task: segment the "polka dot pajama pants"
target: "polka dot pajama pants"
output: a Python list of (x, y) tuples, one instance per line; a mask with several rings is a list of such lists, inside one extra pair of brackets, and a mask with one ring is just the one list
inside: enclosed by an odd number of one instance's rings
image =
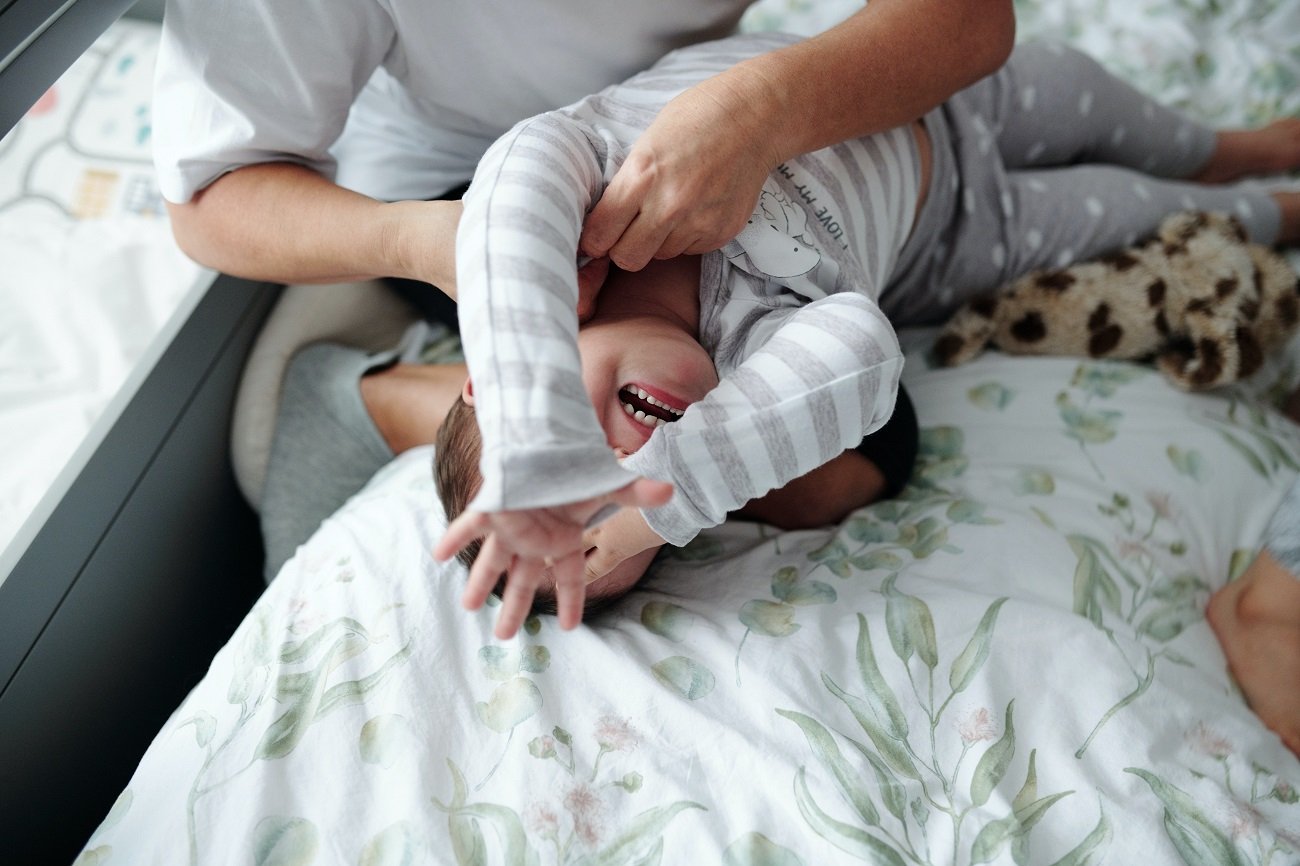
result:
[(1019, 45), (1002, 70), (956, 95), (924, 118), (933, 153), (930, 190), (881, 305), (900, 325), (942, 321), (964, 301), (1038, 268), (1063, 266), (1097, 256), (1151, 234), (1164, 217), (1180, 209), (1228, 211), (1241, 219), (1253, 241), (1272, 243), (1281, 223), (1277, 205), (1263, 190), (1251, 184), (1208, 186), (1181, 180), (1197, 173), (1212, 155), (1215, 139), (1214, 131), (1155, 102), (1105, 71), (1096, 61), (1068, 47), (1053, 43)]

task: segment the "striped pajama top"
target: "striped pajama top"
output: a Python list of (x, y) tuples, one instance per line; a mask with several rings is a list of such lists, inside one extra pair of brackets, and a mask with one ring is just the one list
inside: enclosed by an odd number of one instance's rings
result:
[(523, 121), (495, 143), (482, 160), (466, 197), (456, 245), (460, 325), (482, 439), (482, 486), (469, 507), (481, 511), (528, 509), (575, 502), (610, 492), (642, 475), (674, 483), (677, 492), (667, 505), (643, 512), (649, 526), (669, 543), (681, 545), (743, 504), (827, 462), (885, 423), (892, 412), (903, 358), (893, 329), (877, 304), (912, 225), (919, 187), (919, 157), (912, 133), (906, 127), (837, 145), (788, 161), (769, 176), (750, 223), (732, 243), (702, 257), (700, 342), (713, 358), (721, 383), (676, 422), (658, 427), (643, 448), (620, 463), (615, 458), (583, 386), (577, 345), (577, 247), (583, 221), (639, 136), (665, 104), (684, 89), (749, 57), (795, 42), (797, 37), (756, 33), (674, 51), (649, 70), (571, 106)]

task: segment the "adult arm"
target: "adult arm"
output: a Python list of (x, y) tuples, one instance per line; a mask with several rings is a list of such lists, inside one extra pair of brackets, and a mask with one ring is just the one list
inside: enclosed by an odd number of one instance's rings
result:
[(159, 181), (180, 247), (199, 263), (240, 276), (286, 282), (319, 282), (380, 275), (412, 277), (447, 287), (452, 283), (451, 254), (458, 205), (443, 203), (404, 202), (389, 206), (333, 184), (335, 164), (329, 150), (341, 134), (357, 95), (391, 50), (397, 33), (384, 4), (375, 0), (325, 4), (317, 0), (169, 0), (164, 18), (155, 83), (154, 154)]
[(455, 201), (384, 203), (338, 186), (314, 170), (295, 163), (273, 162), (247, 166), (224, 175), (182, 204), (167, 204), (175, 237), (183, 252), (202, 264), (236, 276), (278, 282), (335, 282), (384, 276), (402, 277), (432, 283), (455, 299), (454, 240), (462, 205)]
[(669, 103), (631, 151), (626, 162), (587, 219), (581, 245), (587, 255), (608, 255), (622, 268), (636, 271), (652, 259), (719, 249), (743, 228), (769, 172), (790, 157), (913, 121), (961, 89), (998, 69), (1010, 54), (1016, 30), (1012, 0), (873, 0), (861, 10), (819, 36), (743, 62), (689, 89)]

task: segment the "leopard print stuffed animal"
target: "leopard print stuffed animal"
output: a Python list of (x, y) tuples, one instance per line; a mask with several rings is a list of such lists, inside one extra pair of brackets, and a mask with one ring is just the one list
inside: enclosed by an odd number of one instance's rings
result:
[(1262, 364), (1265, 354), (1281, 345), (1300, 321), (1300, 279), (1282, 256), (1265, 246), (1249, 243), (1241, 224), (1232, 216), (1188, 210), (1168, 217), (1152, 239), (1095, 261), (1031, 273), (997, 293), (969, 302), (949, 320), (935, 343), (934, 356), (941, 365), (954, 366), (974, 358), (990, 343), (1012, 354), (1048, 354), (1123, 359), (1156, 358), (1157, 367), (1176, 385), (1186, 390), (1201, 390), (1228, 384), (1253, 373)]

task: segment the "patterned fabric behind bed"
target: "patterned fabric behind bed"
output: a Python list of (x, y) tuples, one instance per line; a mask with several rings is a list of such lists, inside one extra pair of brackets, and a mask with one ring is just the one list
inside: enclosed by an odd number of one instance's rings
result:
[[(532, 619), (515, 642), (492, 640), (493, 610), (468, 615), (457, 605), (464, 570), (434, 565), (427, 552), (443, 526), (424, 448), (401, 456), (320, 530), (288, 565), (157, 738), (80, 863), (826, 864), (1291, 864), (1300, 862), (1300, 764), (1243, 704), (1202, 613), (1207, 596), (1247, 564), (1270, 513), (1300, 469), (1300, 429), (1270, 408), (1300, 377), (1300, 341), (1250, 381), (1210, 396), (1175, 392), (1149, 367), (989, 354), (957, 370), (927, 369), (928, 332), (910, 333), (906, 381), (924, 428), (920, 470), (902, 498), (861, 510), (836, 529), (784, 534), (737, 522), (662, 557), (652, 578), (589, 628), (561, 634), (551, 618)], [(1195, 101), (1212, 120), (1296, 110), (1294, 3), (1200, 3), (1043, 2), (1020, 3), (1022, 32), (1072, 36), (1156, 91)], [(750, 26), (824, 24), (832, 3), (765, 3)], [(1262, 43), (1272, 67), (1250, 54)], [(1246, 65), (1273, 69), (1242, 79)]]
[(147, 346), (203, 272), (181, 253), (172, 238), (151, 165), (151, 100), (153, 70), (160, 30), (157, 24), (121, 19), (105, 32), (0, 141), (0, 551), (6, 547), (127, 377)]

